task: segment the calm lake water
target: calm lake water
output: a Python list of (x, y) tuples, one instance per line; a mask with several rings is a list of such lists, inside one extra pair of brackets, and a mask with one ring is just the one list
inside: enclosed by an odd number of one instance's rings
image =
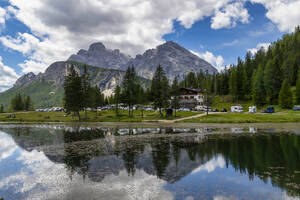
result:
[(94, 127), (40, 126), (24, 126), (0, 125), (0, 196), (7, 200), (30, 199), (65, 199), (80, 200), (84, 199), (131, 200), (169, 199), (192, 200), (224, 200), (253, 199), (257, 200), (276, 199), (295, 200), (300, 198), (300, 128), (293, 131), (284, 131), (284, 128), (279, 131), (273, 128), (240, 127), (212, 128), (202, 127), (198, 128), (174, 127), (129, 128), (125, 127)]

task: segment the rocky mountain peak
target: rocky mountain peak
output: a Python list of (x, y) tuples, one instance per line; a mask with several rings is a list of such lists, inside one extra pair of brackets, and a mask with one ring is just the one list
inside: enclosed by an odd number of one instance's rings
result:
[(127, 66), (134, 65), (138, 74), (139, 75), (149, 79), (151, 79), (158, 65), (162, 66), (166, 72), (167, 77), (172, 80), (179, 75), (182, 79), (185, 74), (183, 73), (193, 72), (197, 73), (201, 71), (207, 71), (212, 74), (218, 71), (209, 63), (204, 60), (193, 54), (188, 50), (173, 41), (169, 41), (165, 43), (158, 46), (154, 49), (150, 49), (145, 51), (143, 55), (138, 55), (127, 64)]
[(88, 51), (101, 51), (106, 50), (106, 48), (103, 43), (99, 42), (91, 44)]
[(84, 50), (82, 49), (76, 54), (70, 56), (69, 61), (74, 61), (88, 64), (89, 65), (112, 69), (119, 69), (123, 66), (127, 64), (127, 63), (130, 59), (130, 57), (122, 53), (117, 49), (113, 50), (109, 49), (106, 48), (103, 43), (99, 42), (91, 44), (88, 50)]
[(36, 77), (36, 76), (33, 72), (29, 72), (31, 73), (28, 73), (22, 76), (15, 82), (14, 87), (21, 87), (30, 83), (34, 81)]

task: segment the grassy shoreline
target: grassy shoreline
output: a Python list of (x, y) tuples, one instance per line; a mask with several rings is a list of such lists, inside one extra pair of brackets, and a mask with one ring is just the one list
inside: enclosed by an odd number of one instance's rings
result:
[[(0, 113), (0, 123), (8, 122), (7, 123), (11, 122), (20, 123), (24, 122), (41, 123), (66, 122), (78, 123), (87, 122), (124, 122), (131, 123), (129, 122), (142, 123), (146, 122), (161, 123), (168, 123), (175, 119), (179, 119), (200, 114), (199, 112), (177, 112), (177, 117), (161, 118), (159, 117), (159, 113), (156, 111), (144, 111), (144, 118), (141, 117), (141, 111), (134, 111), (134, 117), (130, 118), (128, 116), (128, 111), (120, 111), (120, 116), (116, 117), (114, 111), (110, 110), (111, 111), (104, 111), (98, 112), (98, 116), (96, 119), (96, 113), (89, 111), (88, 114), (88, 120), (83, 120), (79, 121), (77, 117), (67, 116), (62, 112), (24, 112), (14, 113), (16, 116), (16, 118), (12, 119), (5, 118), (11, 113)], [(242, 113), (215, 113), (200, 117), (197, 118), (187, 119), (175, 123), (245, 123), (281, 123), (292, 122), (300, 123), (300, 111), (293, 111), (285, 110), (276, 113), (270, 114), (264, 114), (258, 113), (254, 114)], [(81, 112), (81, 117), (84, 118), (84, 114), (85, 113)]]
[(207, 116), (204, 116), (200, 118), (187, 119), (187, 120), (180, 121), (180, 123), (277, 123), (296, 122), (300, 122), (300, 111), (282, 111), (282, 112), (270, 114), (266, 114), (258, 113), (254, 114), (244, 113), (233, 113), (211, 114)]
[[(98, 115), (96, 119), (96, 113), (91, 111), (88, 112), (88, 119), (79, 121), (77, 117), (73, 117), (72, 115), (66, 116), (65, 112), (26, 112), (6, 113), (0, 114), (0, 122), (140, 122), (149, 121), (168, 120), (181, 119), (179, 118), (187, 117), (199, 114), (199, 112), (176, 112), (177, 116), (175, 118), (174, 116), (166, 118), (167, 117), (159, 118), (159, 112), (155, 111), (143, 111), (144, 116), (141, 118), (142, 113), (140, 110), (134, 111), (134, 117), (128, 117), (128, 111), (120, 110), (119, 113), (119, 117), (116, 117), (115, 113), (112, 109), (107, 111), (102, 111), (98, 112)], [(5, 118), (11, 114), (15, 114), (16, 118)], [(84, 112), (80, 112), (82, 120), (85, 117)]]

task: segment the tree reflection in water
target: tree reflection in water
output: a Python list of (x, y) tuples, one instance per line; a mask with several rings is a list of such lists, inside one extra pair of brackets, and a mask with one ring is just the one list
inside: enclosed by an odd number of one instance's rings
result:
[[(227, 166), (231, 165), (241, 173), (248, 175), (251, 181), (255, 176), (266, 182), (271, 181), (273, 185), (281, 188), (287, 191), (290, 196), (300, 196), (300, 136), (295, 134), (279, 134), (274, 133), (244, 134), (208, 135), (199, 139), (199, 135), (186, 133), (185, 135), (173, 133), (177, 131), (169, 129), (159, 129), (154, 135), (140, 134), (136, 134), (136, 130), (129, 129), (124, 136), (124, 130), (120, 131), (117, 129), (64, 130), (49, 134), (49, 131), (45, 129), (14, 129), (7, 129), (6, 132), (12, 135), (17, 144), (29, 151), (35, 148), (44, 151), (45, 155), (55, 162), (64, 162), (69, 172), (71, 177), (75, 172), (80, 174), (84, 177), (88, 176), (91, 180), (100, 181), (108, 174), (118, 174), (120, 170), (125, 168), (129, 176), (134, 176), (137, 169), (142, 169), (149, 174), (154, 175), (171, 183), (178, 181), (185, 176), (191, 173), (192, 171), (217, 155), (222, 155), (225, 161)], [(54, 144), (56, 150), (49, 151)]]

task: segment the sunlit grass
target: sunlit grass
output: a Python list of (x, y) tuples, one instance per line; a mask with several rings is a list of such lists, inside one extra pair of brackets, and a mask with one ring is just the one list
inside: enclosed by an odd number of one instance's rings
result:
[[(149, 121), (153, 120), (154, 121), (163, 119), (166, 120), (170, 120), (185, 117), (192, 116), (200, 113), (198, 112), (176, 112), (176, 117), (172, 116), (167, 118), (165, 117), (159, 118), (159, 111), (144, 111), (142, 116), (142, 111), (138, 110), (134, 111), (134, 117), (128, 117), (128, 111), (120, 110), (117, 117), (115, 111), (111, 110), (107, 111), (98, 111), (96, 116), (96, 112), (90, 111), (88, 113), (88, 118), (86, 121), (84, 112), (80, 113), (82, 120), (80, 121), (95, 122), (136, 122)], [(72, 115), (67, 115), (63, 112), (31, 112), (25, 113), (19, 112), (21, 113), (15, 113), (16, 118), (12, 119), (6, 117), (10, 114), (0, 114), (0, 121), (11, 121), (32, 122), (79, 122), (78, 117)]]
[(181, 121), (181, 122), (194, 123), (270, 123), (291, 122), (300, 122), (300, 111), (282, 111), (278, 113), (268, 114), (256, 113), (258, 114), (238, 113), (232, 113), (212, 114), (199, 118), (195, 118)]

